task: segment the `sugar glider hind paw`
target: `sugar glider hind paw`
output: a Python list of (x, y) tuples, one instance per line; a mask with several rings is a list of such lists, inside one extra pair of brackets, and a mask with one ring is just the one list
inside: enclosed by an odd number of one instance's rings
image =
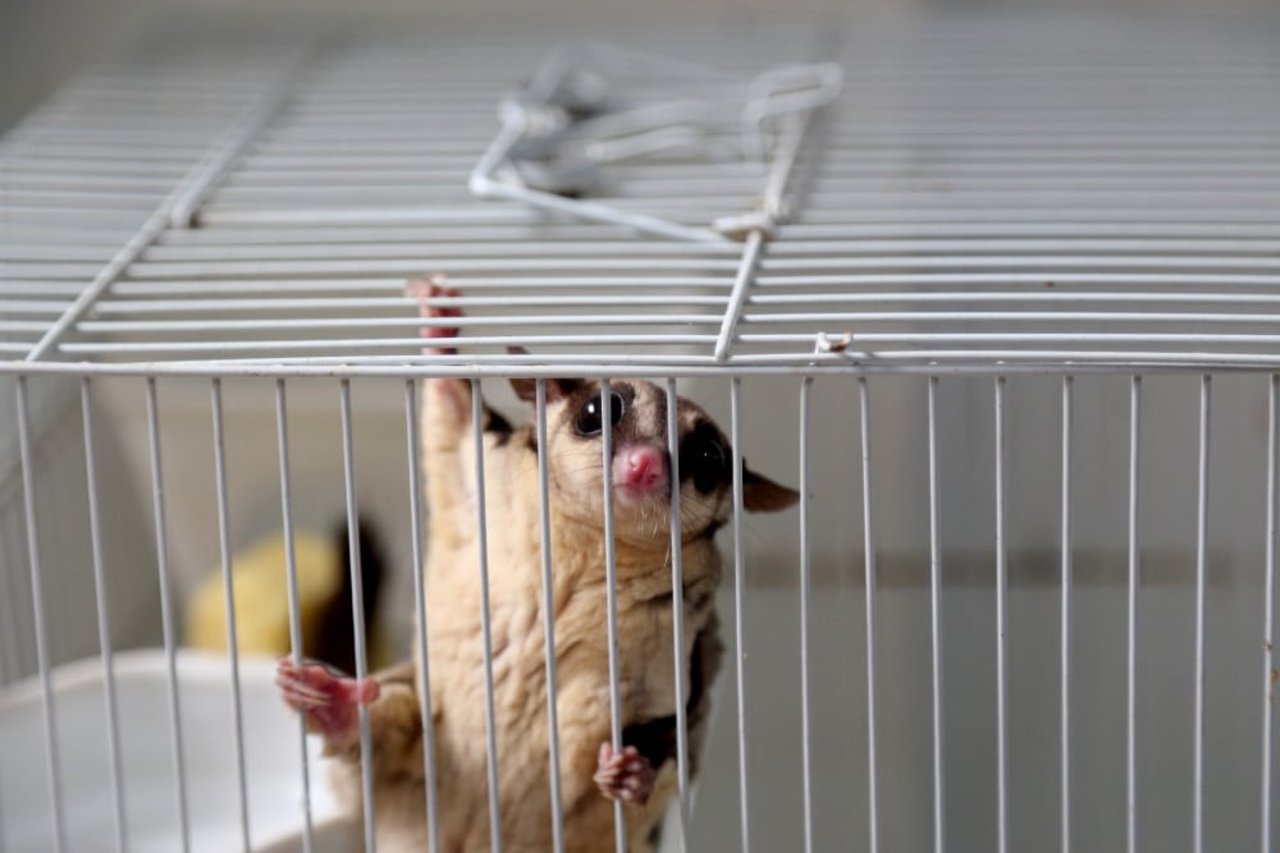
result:
[(649, 761), (635, 747), (629, 746), (615, 752), (610, 743), (604, 742), (598, 754), (598, 767), (593, 779), (603, 795), (610, 799), (619, 800), (625, 803), (644, 804), (652, 793), (656, 775)]

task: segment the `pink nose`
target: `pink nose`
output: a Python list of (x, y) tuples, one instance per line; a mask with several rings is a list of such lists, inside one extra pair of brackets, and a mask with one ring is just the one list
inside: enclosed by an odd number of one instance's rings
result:
[(646, 490), (655, 489), (663, 485), (666, 478), (664, 455), (653, 447), (641, 445), (621, 449), (614, 458), (614, 479), (616, 483), (633, 488)]

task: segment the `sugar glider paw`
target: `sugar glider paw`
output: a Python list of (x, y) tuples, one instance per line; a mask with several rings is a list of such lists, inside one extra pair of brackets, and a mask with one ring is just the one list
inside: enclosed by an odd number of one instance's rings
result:
[(601, 745), (598, 757), (598, 768), (593, 778), (601, 793), (608, 798), (631, 804), (645, 804), (652, 792), (655, 781), (655, 772), (648, 760), (635, 747), (627, 746), (616, 752), (608, 741)]
[(379, 683), (369, 676), (361, 680), (336, 674), (323, 665), (315, 663), (294, 663), (290, 658), (279, 660), (275, 682), (286, 704), (303, 715), (309, 731), (321, 734), (328, 738), (343, 739), (354, 736), (357, 730), (359, 706), (370, 704), (378, 698), (380, 691)]
[[(426, 277), (407, 281), (405, 287), (406, 294), (417, 300), (421, 317), (434, 320), (461, 317), (463, 313), (460, 307), (439, 304), (441, 299), (454, 299), (461, 295), (458, 289), (447, 286), (444, 275), (434, 274)], [(436, 398), (436, 403), (454, 425), (465, 425), (470, 415), (470, 402), (467, 382), (457, 379), (436, 378), (428, 380), (426, 384), (429, 394)], [(441, 344), (447, 339), (456, 338), (460, 332), (458, 326), (433, 324), (420, 328), (420, 334), (424, 339), (441, 342), (423, 347), (422, 352), (427, 355), (456, 355), (458, 351), (456, 347)]]
[[(456, 318), (462, 316), (462, 308), (438, 304), (440, 300), (457, 298), (461, 294), (456, 288), (448, 287), (443, 275), (431, 275), (423, 278), (406, 281), (405, 289), (407, 294), (417, 300), (420, 316), (427, 319)], [(458, 337), (458, 326), (433, 324), (420, 328), (420, 334), (423, 338), (432, 340)], [(423, 354), (452, 355), (457, 353), (457, 348), (447, 345), (432, 345), (423, 347)]]

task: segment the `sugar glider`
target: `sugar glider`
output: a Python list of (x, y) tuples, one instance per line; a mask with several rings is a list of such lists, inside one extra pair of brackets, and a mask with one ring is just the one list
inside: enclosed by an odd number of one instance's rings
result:
[[(611, 384), (611, 423), (603, 424), (600, 382), (558, 378), (546, 382), (554, 623), (564, 848), (572, 853), (614, 850), (613, 800), (623, 801), (630, 851), (650, 851), (665, 810), (676, 792), (675, 727), (667, 396), (648, 381), (618, 380)], [(470, 853), (492, 849), (489, 835), (484, 671), (476, 522), (476, 475), (469, 381), (435, 378), (425, 382), (421, 437), (429, 511), (426, 603), (430, 685), (418, 684), (416, 660), (359, 682), (333, 673), (323, 665), (281, 662), (278, 680), (287, 703), (302, 712), (338, 765), (338, 781), (354, 803), (359, 801), (358, 704), (367, 703), (372, 727), (376, 830), (381, 851), (424, 850), (426, 831), (420, 691), (429, 688), (438, 777), (439, 836), (443, 853)], [(483, 428), (494, 697), (503, 850), (528, 853), (552, 849), (540, 539), (540, 494), (534, 426), (515, 427), (486, 405)], [(729, 442), (705, 411), (681, 397), (677, 411), (686, 647), (683, 654), (691, 769), (696, 772), (708, 720), (709, 690), (723, 656), (713, 599), (722, 571), (713, 535), (731, 515), (732, 475)], [(615, 526), (622, 750), (611, 749), (601, 437), (604, 429), (613, 430), (612, 480)], [(744, 505), (747, 510), (777, 511), (795, 504), (798, 493), (744, 469)], [(434, 279), (409, 283), (426, 317), (459, 317), (461, 310), (437, 304), (457, 292)], [(511, 381), (520, 399), (535, 400), (535, 381)], [(457, 329), (424, 329), (425, 337), (449, 338)], [(433, 352), (453, 352), (439, 339)]]

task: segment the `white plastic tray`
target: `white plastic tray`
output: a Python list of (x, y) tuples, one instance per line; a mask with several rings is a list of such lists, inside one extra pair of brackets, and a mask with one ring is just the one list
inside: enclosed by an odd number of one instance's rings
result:
[[(164, 654), (157, 649), (116, 654), (115, 669), (124, 770), (129, 850), (171, 853), (182, 849)], [(221, 852), (241, 849), (229, 665), (219, 656), (183, 650), (177, 657), (192, 850)], [(277, 853), (302, 849), (302, 778), (297, 719), (281, 703), (273, 683), (275, 661), (244, 657), (240, 666), (251, 839), (255, 850)], [(67, 846), (70, 851), (115, 849), (115, 827), (101, 660), (92, 659), (61, 666), (53, 672)], [(52, 824), (42, 700), (38, 680), (30, 679), (0, 691), (0, 837), (0, 850), (10, 853), (52, 850)], [(328, 783), (328, 769), (319, 757), (320, 742), (310, 737), (311, 799), (317, 851), (352, 850), (352, 820), (343, 816)]]

